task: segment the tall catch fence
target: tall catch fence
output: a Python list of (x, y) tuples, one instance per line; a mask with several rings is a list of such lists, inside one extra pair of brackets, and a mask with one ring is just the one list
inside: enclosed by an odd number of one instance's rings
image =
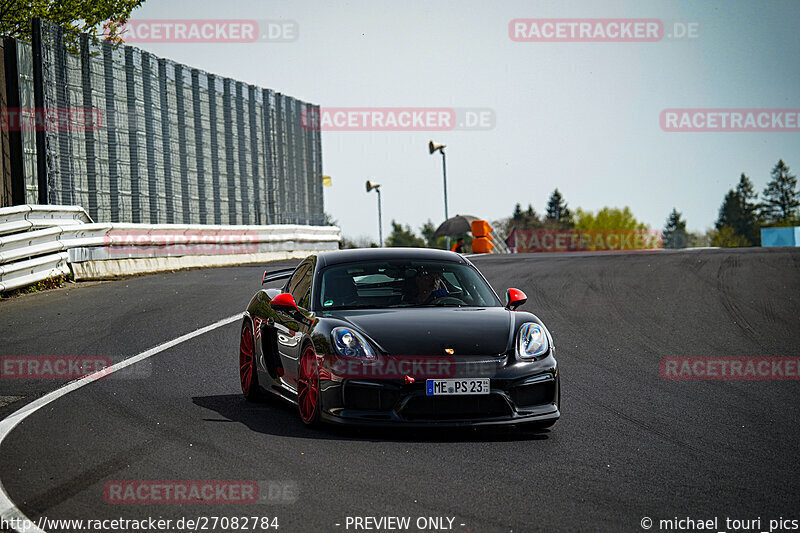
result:
[(85, 34), (73, 34), (56, 25), (34, 19), (31, 43), (9, 38), (3, 38), (3, 147), (2, 156), (3, 205), (36, 204), (82, 205), (96, 222), (259, 225), (264, 224), (324, 224), (320, 131), (301, 127), (301, 115), (318, 112), (318, 106), (266, 89), (199, 70), (132, 47), (97, 40)]

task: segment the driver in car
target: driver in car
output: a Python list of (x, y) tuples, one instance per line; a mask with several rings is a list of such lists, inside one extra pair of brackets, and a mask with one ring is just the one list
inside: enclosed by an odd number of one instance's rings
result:
[(438, 298), (446, 296), (448, 292), (439, 274), (435, 272), (430, 272), (424, 269), (419, 271), (415, 279), (417, 294), (413, 299), (413, 303), (422, 305), (427, 304)]

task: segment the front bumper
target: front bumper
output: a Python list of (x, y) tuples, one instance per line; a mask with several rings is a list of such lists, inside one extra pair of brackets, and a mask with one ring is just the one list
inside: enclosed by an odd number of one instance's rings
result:
[(468, 373), (455, 377), (490, 377), (490, 394), (484, 395), (427, 396), (425, 379), (417, 379), (411, 384), (401, 380), (337, 379), (335, 375), (321, 381), (322, 420), (332, 423), (351, 425), (431, 427), (484, 426), (533, 423), (547, 425), (556, 421), (560, 416), (560, 380), (554, 356), (550, 355), (543, 360), (525, 363), (513, 361), (508, 365), (508, 358), (491, 360), (484, 358), (483, 366), (470, 362)]

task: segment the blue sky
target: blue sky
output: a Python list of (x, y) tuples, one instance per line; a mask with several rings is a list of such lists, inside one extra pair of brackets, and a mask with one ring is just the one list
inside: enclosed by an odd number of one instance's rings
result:
[[(266, 0), (149, 0), (132, 15), (136, 19), (224, 19), (293, 20), (300, 28), (297, 41), (281, 43), (153, 43), (136, 45), (162, 56), (219, 74), (274, 89), (324, 107), (433, 107), (490, 108), (496, 113), (496, 127), (487, 131), (403, 132), (323, 132), (323, 169), (334, 181), (325, 191), (326, 210), (339, 222), (345, 236), (377, 238), (376, 198), (363, 190), (366, 178), (382, 183), (384, 237), (393, 219), (418, 229), (428, 218), (438, 224), (443, 218), (441, 159), (426, 152), (429, 138), (447, 144), (449, 211), (492, 220), (509, 215), (517, 202), (542, 212), (551, 191), (558, 186), (571, 207), (595, 210), (605, 206), (629, 206), (638, 219), (660, 229), (673, 206), (682, 211), (691, 231), (712, 226), (724, 194), (745, 171), (761, 192), (777, 159), (783, 158), (796, 175), (800, 173), (800, 133), (709, 133), (663, 132), (659, 125), (659, 112), (666, 108), (800, 108), (800, 1), (651, 2), (647, 1), (419, 1), (281, 2)], [(508, 36), (508, 21), (517, 18), (657, 18), (666, 22), (668, 31), (674, 21), (698, 23), (698, 39), (623, 43), (514, 43)]]

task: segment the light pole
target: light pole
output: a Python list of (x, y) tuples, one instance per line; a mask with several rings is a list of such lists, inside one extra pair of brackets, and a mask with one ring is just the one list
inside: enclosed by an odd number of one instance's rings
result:
[[(435, 151), (439, 151), (442, 156), (443, 179), (444, 201), (445, 220), (449, 219), (448, 212), (447, 192), (446, 171), (446, 157), (444, 149), (446, 145), (434, 143), (431, 139), (428, 146), (431, 156)], [(450, 248), (450, 238), (449, 234), (446, 238), (446, 246), (449, 251)]]
[(383, 248), (382, 231), (382, 222), (381, 203), (381, 199), (380, 184), (375, 183), (367, 179), (366, 186), (366, 191), (369, 192), (374, 189), (376, 191), (378, 199), (378, 218), (379, 240), (379, 246)]

